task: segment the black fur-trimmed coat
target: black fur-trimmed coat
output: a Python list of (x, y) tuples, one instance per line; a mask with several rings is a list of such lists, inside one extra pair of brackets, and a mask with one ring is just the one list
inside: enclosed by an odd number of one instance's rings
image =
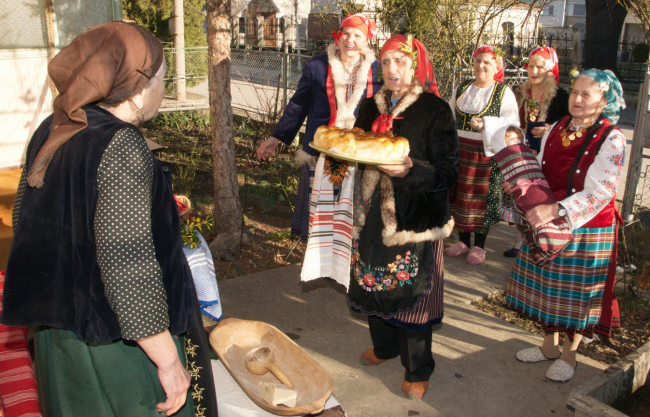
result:
[[(415, 78), (408, 91), (391, 111), (391, 91), (384, 86), (374, 97), (363, 99), (355, 126), (368, 131), (372, 129), (372, 124), (380, 114), (389, 114), (403, 119), (393, 119), (393, 131), (396, 136), (403, 136), (409, 140), (411, 158), (414, 164), (409, 173), (403, 178), (392, 178), (370, 165), (365, 166), (362, 182), (364, 208), (367, 214), (375, 192), (379, 188), (381, 195), (381, 214), (384, 227), (382, 234), (383, 242), (387, 247), (409, 243), (440, 240), (450, 235), (453, 225), (448, 198), (448, 190), (454, 187), (457, 180), (459, 159), (457, 130), (452, 111), (447, 103), (432, 93), (424, 92), (419, 81)], [(354, 234), (358, 237), (360, 230), (355, 228)]]

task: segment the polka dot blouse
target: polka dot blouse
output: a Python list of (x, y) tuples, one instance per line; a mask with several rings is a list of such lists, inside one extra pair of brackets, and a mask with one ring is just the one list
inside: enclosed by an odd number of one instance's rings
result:
[[(151, 224), (152, 188), (154, 169), (154, 159), (141, 133), (132, 127), (118, 131), (103, 154), (98, 171), (98, 198), (94, 222), (98, 261), (108, 301), (117, 316), (123, 338), (130, 340), (142, 339), (162, 332), (169, 327), (169, 319), (166, 294), (162, 281), (162, 270), (155, 256)], [(12, 214), (12, 221), (15, 228), (22, 199), (26, 185), (27, 171), (23, 169)]]
[(118, 319), (123, 339), (133, 340), (148, 337), (161, 332), (170, 327), (165, 289), (163, 285), (161, 268), (156, 258), (151, 228), (152, 190), (154, 167), (154, 159), (141, 133), (132, 127), (118, 131), (103, 154), (98, 171), (98, 197), (94, 225), (98, 261), (108, 300)]

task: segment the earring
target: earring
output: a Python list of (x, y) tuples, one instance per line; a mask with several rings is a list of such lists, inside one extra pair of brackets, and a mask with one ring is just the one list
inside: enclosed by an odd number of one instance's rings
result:
[(140, 108), (139, 107), (136, 111), (136, 117), (139, 122), (143, 122), (144, 120), (144, 114), (142, 109)]

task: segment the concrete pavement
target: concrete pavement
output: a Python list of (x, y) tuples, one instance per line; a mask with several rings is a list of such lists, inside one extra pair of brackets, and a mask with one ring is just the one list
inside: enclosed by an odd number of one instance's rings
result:
[[(350, 417), (443, 416), (569, 416), (574, 414), (566, 408), (566, 400), (570, 390), (602, 371), (605, 366), (588, 358), (579, 357), (580, 364), (572, 381), (564, 384), (552, 383), (543, 377), (550, 363), (522, 364), (513, 357), (517, 350), (541, 343), (541, 336), (535, 335), (483, 312), (470, 305), (471, 301), (505, 289), (512, 260), (502, 256), (502, 252), (511, 247), (515, 240), (514, 228), (503, 224), (494, 226), (487, 243), (488, 251), (486, 262), (478, 267), (469, 266), (463, 258), (445, 258), (445, 316), (442, 325), (436, 327), (433, 337), (433, 353), (437, 364), (427, 393), (421, 401), (407, 400), (400, 391), (404, 373), (398, 358), (374, 367), (363, 367), (357, 359), (371, 345), (366, 318), (348, 310), (344, 288), (328, 279), (321, 279), (307, 283), (300, 283), (300, 266), (285, 267), (219, 282), (225, 317), (264, 321), (277, 327), (291, 337), (329, 371), (335, 383), (333, 395), (344, 407)], [(457, 238), (453, 235), (445, 243), (450, 246)]]
[[(482, 417), (549, 416), (573, 416), (566, 406), (566, 400), (571, 390), (602, 371), (607, 366), (579, 355), (580, 364), (572, 381), (564, 384), (551, 383), (544, 376), (550, 362), (535, 364), (522, 364), (513, 357), (516, 350), (540, 344), (542, 338), (483, 312), (470, 305), (472, 301), (505, 289), (512, 261), (501, 254), (515, 243), (515, 229), (511, 226), (500, 224), (492, 228), (487, 244), (487, 258), (484, 264), (473, 268), (462, 258), (445, 258), (445, 316), (442, 325), (436, 327), (433, 337), (433, 352), (437, 365), (427, 393), (421, 401), (411, 401), (404, 398), (401, 392), (404, 371), (397, 358), (375, 367), (363, 367), (358, 363), (359, 354), (371, 346), (366, 317), (349, 311), (344, 288), (330, 280), (321, 279), (307, 283), (300, 283), (300, 266), (291, 266), (219, 282), (225, 317), (265, 321), (277, 327), (291, 337), (326, 368), (335, 382), (334, 395), (351, 417), (444, 416)], [(628, 140), (628, 161), (633, 137), (633, 126), (619, 125)], [(618, 200), (623, 198), (627, 168), (626, 164), (618, 191)], [(458, 237), (454, 235), (444, 242), (450, 246)], [(646, 172), (649, 159), (645, 159), (642, 172)], [(650, 155), (650, 149), (644, 149), (645, 155)]]

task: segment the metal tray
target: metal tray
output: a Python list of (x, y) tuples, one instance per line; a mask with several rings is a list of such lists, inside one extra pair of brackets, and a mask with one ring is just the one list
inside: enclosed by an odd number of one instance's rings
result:
[(349, 161), (375, 165), (398, 165), (405, 164), (405, 160), (397, 161), (385, 161), (369, 160), (365, 159), (357, 158), (344, 154), (327, 150), (323, 148), (317, 146), (312, 143), (308, 143), (310, 147), (320, 152), (338, 159)]

